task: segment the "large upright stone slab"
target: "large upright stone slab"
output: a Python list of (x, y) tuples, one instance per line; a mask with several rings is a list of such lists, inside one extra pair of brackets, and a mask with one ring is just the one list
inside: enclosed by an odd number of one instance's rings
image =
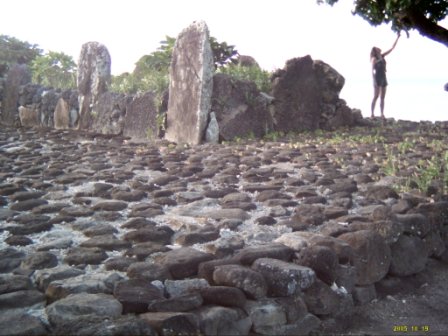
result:
[(100, 95), (108, 91), (108, 87), (111, 79), (111, 60), (109, 52), (105, 46), (97, 42), (88, 42), (83, 45), (78, 62), (78, 75), (77, 79), (79, 95), (79, 116), (78, 129), (89, 129), (92, 121), (92, 108), (98, 101)]
[(124, 126), (123, 135), (132, 137), (133, 139), (146, 140), (152, 140), (158, 138), (160, 122), (162, 120), (157, 110), (155, 102), (155, 94), (150, 91), (136, 96), (129, 105), (124, 121)]
[(60, 98), (56, 106), (54, 113), (54, 128), (57, 129), (68, 129), (70, 126), (70, 111), (69, 104), (65, 99), (61, 98)]
[(129, 99), (123, 94), (111, 92), (106, 92), (99, 95), (95, 104), (93, 105), (91, 114), (92, 118), (90, 127), (90, 130), (96, 133), (114, 135), (122, 134), (124, 126), (124, 122)]
[(0, 116), (2, 123), (9, 125), (13, 125), (17, 119), (19, 115), (18, 106), (19, 108), (19, 98), (20, 86), (29, 83), (31, 80), (31, 76), (29, 70), (25, 64), (17, 64), (12, 66), (8, 72), (3, 94), (3, 98), (1, 106), (2, 112)]
[(213, 55), (209, 40), (209, 33), (208, 28), (205, 22), (200, 21), (193, 23), (179, 34), (174, 47), (170, 71), (170, 78), (169, 97), (167, 119), (166, 139), (172, 141), (179, 143), (185, 143), (193, 145), (198, 144), (202, 141), (208, 121), (211, 104), (211, 98), (213, 87), (213, 78), (214, 68)]

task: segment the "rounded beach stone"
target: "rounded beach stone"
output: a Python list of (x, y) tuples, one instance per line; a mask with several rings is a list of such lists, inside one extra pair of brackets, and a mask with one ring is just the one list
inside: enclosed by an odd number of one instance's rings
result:
[(39, 269), (52, 268), (57, 266), (58, 262), (57, 256), (49, 252), (45, 252), (43, 251), (41, 252), (35, 252), (29, 256), (21, 263), (21, 267), (25, 269), (30, 269), (35, 270)]
[(8, 245), (15, 246), (26, 246), (32, 244), (33, 242), (31, 239), (25, 236), (19, 235), (13, 235), (4, 240)]
[(299, 251), (296, 255), (297, 260), (295, 261), (300, 265), (307, 266), (315, 271), (318, 278), (323, 281), (330, 286), (336, 279), (337, 275), (337, 270), (339, 265), (338, 261), (338, 257), (335, 252), (330, 249), (331, 248), (324, 246), (315, 245), (306, 247)]
[(354, 249), (354, 265), (356, 269), (356, 284), (361, 286), (370, 285), (380, 280), (388, 273), (391, 260), (391, 249), (382, 236), (373, 231), (367, 230), (359, 230), (361, 231), (352, 232), (341, 235), (338, 238), (347, 242)]
[(151, 284), (147, 280), (139, 279), (132, 279), (119, 282), (115, 285), (113, 293), (114, 297), (123, 305), (123, 314), (134, 313), (142, 313), (148, 311), (148, 304), (154, 301), (164, 299), (163, 294), (158, 288)]
[(213, 280), (215, 284), (219, 285), (235, 287), (240, 289), (251, 298), (258, 299), (266, 297), (268, 288), (268, 286), (264, 278), (260, 273), (240, 265), (222, 265), (216, 267), (213, 273)]
[(93, 265), (99, 264), (103, 261), (108, 258), (107, 253), (103, 250), (99, 248), (76, 247), (68, 250), (67, 255), (63, 261), (71, 265), (95, 264)]
[(271, 258), (259, 258), (252, 265), (252, 269), (261, 274), (264, 278), (268, 286), (268, 295), (276, 297), (281, 297), (292, 296), (309, 287), (313, 284), (316, 278), (316, 274), (311, 268), (293, 263)]
[(83, 293), (79, 294), (72, 294), (67, 297), (57, 301), (46, 307), (46, 312), (49, 320), (52, 325), (57, 325), (71, 320), (75, 320), (87, 316), (94, 316), (98, 318), (112, 318), (119, 317), (122, 312), (122, 306), (120, 302), (111, 295), (105, 294), (94, 294)]
[(401, 235), (397, 242), (391, 245), (391, 255), (390, 274), (398, 276), (408, 276), (422, 271), (425, 269), (428, 258), (428, 252), (425, 244), (421, 238), (415, 236)]

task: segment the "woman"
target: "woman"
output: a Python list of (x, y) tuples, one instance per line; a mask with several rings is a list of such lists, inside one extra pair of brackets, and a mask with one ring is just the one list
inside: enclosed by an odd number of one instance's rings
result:
[(381, 54), (381, 48), (373, 47), (370, 54), (372, 66), (373, 79), (374, 85), (374, 95), (371, 106), (371, 117), (374, 118), (374, 112), (377, 99), (380, 97), (380, 102), (381, 116), (384, 120), (384, 103), (386, 92), (387, 84), (388, 86), (386, 75), (386, 61), (384, 57), (390, 53), (395, 47), (401, 34), (398, 34), (397, 38), (394, 43), (391, 49)]

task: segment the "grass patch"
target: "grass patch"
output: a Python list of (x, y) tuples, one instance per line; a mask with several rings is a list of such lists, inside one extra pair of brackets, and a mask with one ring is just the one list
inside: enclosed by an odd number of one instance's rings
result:
[(448, 148), (446, 144), (440, 141), (432, 141), (427, 144), (428, 151), (433, 154), (429, 157), (419, 159), (416, 164), (412, 164), (411, 156), (415, 154), (415, 146), (419, 144), (424, 145), (424, 138), (414, 139), (407, 138), (403, 141), (395, 144), (385, 146), (386, 156), (381, 165), (381, 169), (384, 174), (388, 176), (395, 176), (397, 177), (406, 175), (401, 185), (395, 186), (398, 191), (409, 191), (412, 189), (416, 189), (429, 196), (436, 194), (445, 194), (448, 189)]

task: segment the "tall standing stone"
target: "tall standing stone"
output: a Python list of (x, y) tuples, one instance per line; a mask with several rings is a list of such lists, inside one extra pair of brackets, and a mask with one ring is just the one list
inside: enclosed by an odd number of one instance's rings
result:
[(58, 100), (55, 108), (53, 113), (54, 127), (57, 129), (64, 129), (73, 128), (77, 124), (78, 118), (78, 90), (65, 90), (62, 94)]
[(10, 69), (7, 75), (7, 79), (6, 79), (1, 107), (2, 109), (0, 117), (1, 117), (1, 122), (8, 125), (13, 125), (18, 117), (19, 115), (18, 106), (19, 108), (19, 98), (20, 86), (27, 84), (31, 81), (31, 76), (27, 66), (24, 64), (14, 64)]
[(70, 113), (69, 104), (65, 99), (61, 98), (60, 98), (56, 106), (54, 113), (54, 125), (55, 129), (68, 129), (70, 125)]
[(174, 47), (170, 71), (170, 78), (169, 97), (167, 119), (166, 139), (180, 143), (187, 143), (192, 145), (199, 144), (203, 139), (208, 121), (211, 104), (211, 99), (213, 88), (213, 78), (214, 68), (213, 55), (209, 40), (209, 33), (208, 28), (205, 22), (200, 21), (193, 23), (179, 34)]
[(109, 52), (105, 46), (97, 42), (88, 42), (83, 45), (81, 51), (78, 63), (78, 79), (77, 77), (79, 96), (79, 118), (78, 129), (89, 129), (92, 121), (92, 106), (96, 105), (100, 95), (108, 91), (108, 87), (111, 80), (111, 60)]

